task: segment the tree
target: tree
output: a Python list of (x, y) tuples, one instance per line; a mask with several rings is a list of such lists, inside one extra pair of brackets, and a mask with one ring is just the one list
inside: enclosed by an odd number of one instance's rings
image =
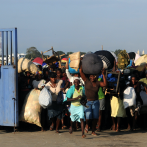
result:
[(26, 54), (26, 58), (31, 59), (32, 58), (41, 57), (42, 59), (42, 56), (40, 52), (38, 51), (36, 47), (31, 47), (27, 49)]
[(87, 53), (85, 52), (80, 52), (81, 55), (85, 55)]
[(61, 55), (66, 54), (62, 51), (57, 51), (58, 56), (59, 55)]
[(74, 52), (67, 52), (67, 56), (68, 56)]
[(118, 54), (123, 50), (121, 49), (116, 49), (114, 53), (115, 53), (116, 56), (118, 56)]

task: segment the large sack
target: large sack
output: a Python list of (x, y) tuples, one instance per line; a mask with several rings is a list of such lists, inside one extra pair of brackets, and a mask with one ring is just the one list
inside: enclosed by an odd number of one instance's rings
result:
[(136, 66), (144, 65), (147, 64), (147, 55), (144, 55), (142, 56), (136, 60), (135, 65)]
[(118, 62), (118, 58), (114, 52), (111, 52), (111, 53), (115, 59), (116, 61), (117, 62)]
[(126, 108), (132, 106), (136, 106), (136, 96), (135, 89), (132, 87), (128, 87), (124, 90), (123, 97), (124, 95), (123, 102), (124, 108)]
[[(75, 74), (79, 73), (79, 68), (78, 71), (77, 71), (69, 66), (69, 71), (71, 74)], [(69, 59), (69, 65), (70, 63), (70, 57)]]
[(40, 127), (41, 127), (41, 110), (42, 108), (39, 103), (38, 99), (40, 94), (40, 90), (36, 90), (34, 89), (28, 93), (25, 99), (24, 104), (22, 108), (21, 114), (20, 115), (19, 120), (22, 121), (33, 124), (35, 124)]
[(126, 65), (130, 64), (128, 62), (129, 60), (128, 55), (126, 51), (127, 50), (125, 50), (121, 51), (118, 55), (118, 68), (120, 69), (124, 69), (126, 67), (128, 66)]
[(103, 63), (103, 68), (108, 69), (112, 69), (114, 65), (114, 61), (115, 59), (111, 52), (104, 50), (99, 50), (101, 51), (96, 51), (95, 54), (99, 56), (101, 59)]
[(69, 66), (74, 69), (76, 70), (74, 71), (78, 71), (80, 62), (80, 52), (77, 52), (69, 55), (70, 61), (70, 62)]
[(137, 59), (141, 58), (140, 57), (140, 55), (136, 53), (134, 63), (138, 60)]
[(145, 91), (141, 91), (140, 94), (141, 98), (143, 102), (143, 106), (147, 106), (147, 95)]
[(95, 54), (91, 53), (90, 54), (86, 54), (84, 57), (82, 61), (82, 65), (83, 71), (85, 74), (95, 74), (96, 75), (100, 73), (102, 68), (103, 68), (103, 63), (100, 57)]
[(33, 83), (32, 81), (33, 88), (41, 88), (43, 84), (47, 83), (46, 82), (45, 80), (41, 80), (39, 81), (33, 80)]
[(20, 73), (24, 71), (26, 71), (24, 72), (28, 71), (33, 74), (36, 74), (37, 71), (39, 71), (39, 68), (30, 60), (26, 58), (20, 58), (18, 61), (18, 73)]
[(41, 91), (39, 97), (39, 104), (45, 109), (49, 106), (53, 105), (52, 104), (52, 97), (50, 91), (46, 89), (48, 88), (44, 87)]

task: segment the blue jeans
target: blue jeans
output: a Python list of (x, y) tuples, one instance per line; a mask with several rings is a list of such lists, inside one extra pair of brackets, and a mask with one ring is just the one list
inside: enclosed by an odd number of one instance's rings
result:
[(96, 101), (87, 101), (87, 104), (85, 105), (89, 106), (89, 108), (85, 108), (86, 119), (98, 119), (99, 117), (99, 100), (94, 100)]

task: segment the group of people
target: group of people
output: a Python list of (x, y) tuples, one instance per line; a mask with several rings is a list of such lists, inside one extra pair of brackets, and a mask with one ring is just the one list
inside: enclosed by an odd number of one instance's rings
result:
[[(119, 84), (120, 90), (120, 94), (111, 94), (106, 94), (103, 89), (103, 87), (107, 88), (109, 86), (108, 82), (106, 78), (106, 70), (102, 68), (100, 75), (84, 75), (82, 68), (82, 63), (80, 66), (78, 74), (71, 74), (69, 71), (69, 66), (67, 60), (66, 67), (62, 68), (58, 68), (54, 69), (51, 67), (40, 69), (43, 72), (38, 72), (36, 76), (32, 77), (29, 72), (25, 72), (25, 76), (21, 76), (19, 83), (20, 84), (19, 88), (21, 100), (19, 102), (20, 111), (23, 104), (23, 100), (26, 95), (29, 91), (33, 89), (32, 83), (34, 79), (38, 81), (44, 78), (45, 83), (45, 87), (51, 92), (52, 98), (52, 105), (46, 109), (42, 109), (41, 119), (42, 123), (42, 130), (45, 130), (45, 125), (50, 119), (50, 126), (49, 128), (51, 131), (55, 129), (57, 134), (59, 132), (60, 122), (62, 125), (62, 129), (66, 129), (65, 122), (65, 116), (69, 118), (70, 122), (69, 133), (72, 134), (74, 130), (78, 129), (78, 125), (80, 122), (82, 133), (82, 139), (86, 137), (85, 133), (88, 133), (89, 129), (93, 129), (91, 135), (97, 136), (96, 131), (101, 131), (101, 128), (103, 112), (105, 110), (106, 106), (111, 107), (112, 126), (111, 129), (116, 131), (120, 131), (120, 120), (123, 116), (128, 118), (128, 130), (135, 130), (136, 122), (143, 102), (140, 96), (141, 87), (143, 87), (147, 94), (147, 73), (146, 69), (147, 65), (146, 65), (141, 73), (135, 70), (132, 74), (127, 77), (132, 77), (125, 83), (125, 87)], [(136, 104), (135, 109), (133, 106), (125, 109), (123, 105), (123, 92), (128, 86), (133, 87), (136, 93)], [(66, 95), (63, 102), (58, 102), (58, 97), (63, 94)], [(107, 109), (104, 115), (108, 115), (111, 111)], [(82, 98), (85, 102), (85, 105), (81, 103)], [(124, 75), (124, 73), (121, 73), (121, 79)], [(114, 67), (113, 72), (116, 72), (116, 69)], [(117, 118), (117, 123), (115, 123), (115, 118)], [(109, 101), (106, 100), (109, 99)]]

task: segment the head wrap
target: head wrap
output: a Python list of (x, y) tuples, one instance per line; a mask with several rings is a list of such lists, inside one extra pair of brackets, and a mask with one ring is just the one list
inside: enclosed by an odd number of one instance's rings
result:
[(80, 81), (80, 78), (78, 77), (73, 77), (73, 81), (78, 80)]
[(38, 71), (37, 70), (36, 75), (42, 75), (43, 74), (42, 71)]

